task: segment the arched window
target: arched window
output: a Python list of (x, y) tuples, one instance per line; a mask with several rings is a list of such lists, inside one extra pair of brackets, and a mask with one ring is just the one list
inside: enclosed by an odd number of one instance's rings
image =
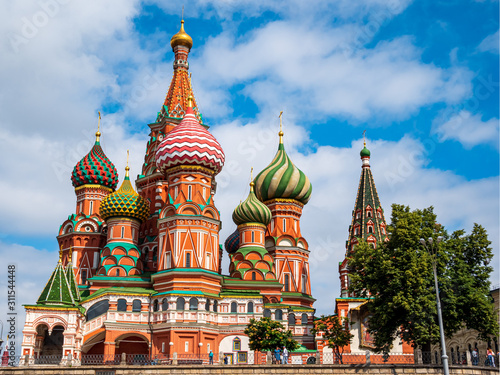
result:
[(282, 320), (283, 318), (283, 314), (281, 309), (277, 309), (275, 312), (275, 320)]
[(159, 304), (158, 300), (154, 300), (153, 305), (153, 311), (155, 312), (159, 310)]
[(187, 200), (192, 200), (192, 186), (190, 185), (188, 185), (188, 196)]
[(198, 299), (194, 297), (189, 300), (189, 309), (192, 310), (198, 310)]
[(237, 337), (233, 339), (233, 351), (240, 351), (241, 349), (241, 339), (240, 339)]
[(186, 253), (186, 267), (189, 268), (191, 267), (191, 253)]
[(237, 311), (237, 304), (236, 302), (232, 302), (231, 305), (231, 313), (236, 313)]
[(139, 312), (141, 311), (141, 307), (142, 305), (140, 300), (138, 299), (134, 299), (132, 305), (132, 312)]
[(93, 305), (87, 310), (87, 321), (91, 320), (107, 312), (109, 308), (109, 301), (107, 300), (104, 300), (97, 302)]
[(205, 305), (205, 310), (208, 311), (210, 310), (210, 301), (211, 300), (207, 299)]
[(291, 325), (295, 325), (296, 323), (296, 321), (295, 314), (291, 313), (289, 314), (288, 315), (288, 324)]
[(264, 309), (263, 314), (264, 317), (270, 318), (271, 316), (271, 311), (268, 309)]
[(284, 276), (284, 290), (285, 292), (289, 292), (289, 276), (290, 275), (286, 274)]
[(123, 312), (127, 310), (127, 303), (126, 299), (118, 299), (117, 302), (117, 311), (121, 311)]
[(248, 304), (247, 311), (249, 313), (253, 313), (254, 311), (254, 306), (253, 302), (249, 302)]
[(218, 311), (218, 301), (216, 300), (215, 299), (213, 307), (213, 311), (216, 312)]
[(286, 220), (287, 219), (283, 218), (283, 231), (286, 232)]
[(252, 272), (252, 276), (251, 274), (252, 278), (252, 281), (255, 281), (256, 279), (256, 272)]
[(120, 272), (119, 268), (116, 268), (115, 275), (116, 276), (120, 276)]
[(307, 314), (303, 313), (301, 317), (301, 324), (305, 325), (306, 324), (308, 323), (308, 318)]
[(373, 226), (368, 226), (368, 233), (373, 233)]
[(168, 301), (165, 297), (165, 299), (163, 299), (162, 304), (162, 311), (164, 311), (168, 310)]
[(176, 306), (176, 310), (184, 310), (185, 305), (185, 301), (184, 298), (180, 297), (177, 299)]

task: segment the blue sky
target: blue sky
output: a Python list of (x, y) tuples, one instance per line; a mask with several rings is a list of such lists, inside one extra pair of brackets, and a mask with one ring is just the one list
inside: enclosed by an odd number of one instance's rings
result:
[[(185, 2), (185, 27), (194, 43), (189, 59), (196, 99), (208, 126), (226, 151), (226, 167), (218, 178), (219, 186), (215, 201), (223, 220), (220, 243), (234, 230), (230, 212), (247, 193), (250, 167), (261, 170), (272, 160), (277, 147), (278, 113), (284, 111), (285, 146), (294, 163), (308, 175), (313, 185), (313, 197), (304, 210), (301, 229), (310, 244), (313, 289), (318, 313), (330, 313), (340, 290), (336, 265), (342, 260), (360, 172), (359, 152), (362, 147), (362, 133), (366, 128), (368, 145), (372, 152), (371, 163), (381, 201), (389, 219), (391, 203), (409, 204), (412, 208), (435, 207), (440, 222), (451, 231), (462, 228), (469, 232), (475, 221), (487, 227), (495, 253), (493, 283), (499, 284), (499, 80), (498, 1), (445, 1), (375, 0), (356, 2), (346, 0), (313, 2), (248, 0), (218, 1), (200, 0)], [(57, 261), (56, 235), (60, 224), (74, 211), (75, 198), (70, 179), (71, 169), (93, 144), (98, 109), (103, 113), (102, 145), (122, 177), (127, 148), (131, 150), (132, 176), (139, 174), (148, 137), (147, 123), (153, 121), (161, 107), (172, 75), (171, 36), (179, 30), (181, 3), (153, 1), (49, 1), (4, 2), (0, 7), (1, 30), (0, 93), (0, 190), (0, 257), (19, 266), (19, 303), (34, 302)]]

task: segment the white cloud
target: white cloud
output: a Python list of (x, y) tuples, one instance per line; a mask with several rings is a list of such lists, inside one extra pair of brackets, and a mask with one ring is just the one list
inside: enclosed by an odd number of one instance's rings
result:
[(497, 54), (499, 53), (499, 31), (497, 30), (496, 32), (488, 36), (479, 44), (478, 49), (479, 51), (484, 52), (489, 52)]
[(448, 119), (435, 125), (435, 132), (439, 135), (440, 141), (453, 140), (460, 142), (466, 149), (482, 144), (488, 144), (498, 149), (499, 147), (499, 119), (493, 118), (486, 121), (482, 121), (482, 116), (479, 114), (474, 115), (468, 111), (463, 110)]
[[(423, 106), (439, 102), (456, 103), (471, 92), (471, 74), (467, 69), (455, 67), (444, 69), (420, 61), (421, 51), (412, 44), (411, 38), (405, 37), (378, 43), (374, 48), (366, 48), (354, 45), (355, 30), (350, 26), (331, 28), (307, 25), (285, 21), (275, 21), (237, 41), (229, 31), (207, 41), (200, 56), (198, 50), (191, 58), (192, 69), (203, 86), (219, 91), (223, 88), (227, 90), (239, 84), (245, 85), (241, 93), (250, 98), (263, 110), (286, 104), (306, 119), (336, 115), (358, 121), (373, 117), (406, 118)], [(230, 111), (230, 102), (221, 97), (226, 103), (226, 110), (209, 111), (209, 117), (226, 116)]]

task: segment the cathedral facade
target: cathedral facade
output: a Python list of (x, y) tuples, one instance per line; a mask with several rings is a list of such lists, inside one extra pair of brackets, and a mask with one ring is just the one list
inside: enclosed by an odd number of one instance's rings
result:
[[(23, 331), (22, 354), (32, 356), (61, 355), (79, 359), (83, 355), (115, 355), (125, 353), (153, 356), (205, 355), (211, 351), (228, 355), (233, 363), (252, 362), (247, 336), (242, 332), (252, 318), (271, 317), (290, 329), (305, 351), (316, 348), (312, 332), (314, 311), (308, 262), (309, 252), (307, 240), (301, 235), (300, 224), (301, 214), (311, 195), (312, 187), (306, 175), (294, 165), (286, 153), (281, 129), (276, 139), (278, 149), (275, 158), (251, 182), (247, 199), (236, 206), (232, 216), (237, 229), (225, 240), (223, 249), (219, 235), (221, 227), (220, 214), (216, 205), (216, 177), (226, 162), (223, 149), (204, 123), (196, 103), (190, 81), (188, 57), (193, 44), (181, 21), (180, 31), (171, 38), (171, 46), (174, 53), (173, 78), (155, 122), (149, 124), (149, 138), (141, 172), (133, 183), (129, 174), (128, 162), (121, 184), (118, 172), (101, 147), (101, 134), (98, 129), (94, 146), (75, 166), (71, 178), (76, 197), (75, 209), (61, 225), (57, 237), (61, 257), (35, 305), (26, 305), (26, 321)], [(222, 271), (222, 256), (230, 256), (229, 274)]]

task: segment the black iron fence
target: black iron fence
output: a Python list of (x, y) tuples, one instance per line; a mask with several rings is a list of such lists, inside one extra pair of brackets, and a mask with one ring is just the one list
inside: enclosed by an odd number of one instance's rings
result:
[[(161, 353), (156, 355), (150, 356), (146, 354), (83, 354), (77, 357), (65, 356), (13, 356), (3, 359), (0, 366), (88, 366), (105, 365), (114, 366), (121, 365), (144, 366), (179, 365), (197, 365), (201, 366), (218, 365), (242, 365), (265, 364), (281, 365), (308, 364), (335, 365), (381, 365), (388, 364), (428, 366), (442, 366), (441, 352), (423, 352), (417, 351), (413, 354), (393, 353), (384, 354), (364, 353), (354, 353), (316, 352), (312, 351), (307, 353), (290, 352), (285, 362), (283, 357), (278, 361), (274, 355), (242, 351), (230, 353), (197, 354), (174, 353), (170, 355)], [(499, 355), (488, 356), (483, 353), (476, 356), (468, 352), (458, 354), (454, 353), (448, 353), (449, 366), (464, 366), (499, 367)]]

